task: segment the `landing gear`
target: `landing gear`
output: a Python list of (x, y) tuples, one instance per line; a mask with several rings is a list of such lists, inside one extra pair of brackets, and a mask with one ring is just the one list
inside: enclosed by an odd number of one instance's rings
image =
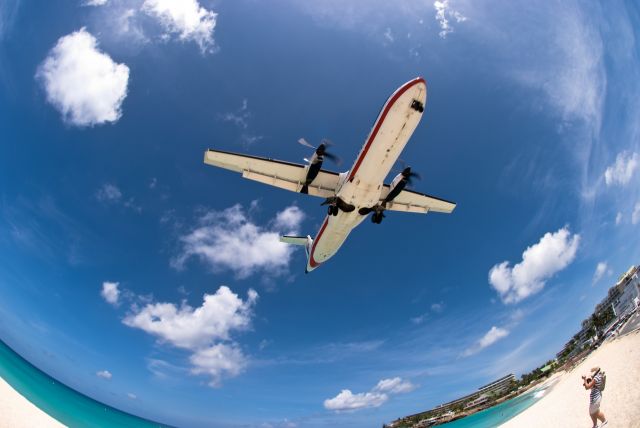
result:
[(413, 100), (411, 106), (411, 108), (421, 113), (424, 111), (424, 107), (423, 103), (418, 100)]
[(337, 216), (339, 209), (336, 205), (330, 205), (328, 208), (328, 215), (331, 216)]
[(373, 223), (375, 224), (379, 224), (381, 223), (384, 216), (382, 212), (374, 212), (371, 218)]

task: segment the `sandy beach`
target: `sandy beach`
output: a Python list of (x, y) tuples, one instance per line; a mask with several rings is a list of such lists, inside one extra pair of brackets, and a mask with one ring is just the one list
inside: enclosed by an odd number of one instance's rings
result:
[(600, 366), (607, 373), (607, 381), (601, 407), (608, 420), (607, 428), (640, 428), (640, 388), (638, 384), (640, 377), (640, 333), (636, 332), (604, 344), (570, 372), (562, 374), (554, 385), (546, 391), (544, 397), (520, 414), (501, 426), (505, 428), (536, 427), (581, 427), (588, 428), (593, 425), (588, 413), (589, 392), (582, 387), (581, 375), (589, 373), (590, 368)]
[(65, 426), (41, 410), (21, 395), (2, 379), (0, 379), (0, 428), (31, 428), (35, 427), (56, 428), (64, 427)]

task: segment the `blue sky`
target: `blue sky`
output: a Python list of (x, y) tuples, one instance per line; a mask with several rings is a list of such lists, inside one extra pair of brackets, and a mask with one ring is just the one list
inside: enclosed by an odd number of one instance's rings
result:
[[(554, 356), (622, 272), (640, 260), (636, 237), (640, 226), (640, 71), (638, 40), (640, 11), (634, 2), (530, 2), (515, 4), (469, 1), (273, 1), (185, 1), (176, 6), (161, 0), (119, 0), (40, 3), (12, 0), (0, 4), (0, 328), (0, 337), (34, 364), (83, 393), (129, 412), (180, 426), (269, 427), (369, 427), (452, 399), (511, 371), (519, 375)], [(458, 202), (453, 215), (390, 213), (380, 226), (366, 222), (356, 229), (335, 258), (307, 276), (303, 251), (277, 244), (277, 233), (293, 231), (314, 235), (326, 212), (319, 200), (268, 187), (202, 164), (203, 151), (209, 147), (299, 162), (310, 154), (295, 141), (330, 138), (347, 164), (355, 158), (384, 101), (399, 85), (419, 75), (426, 78), (429, 93), (424, 118), (401, 156), (423, 175), (414, 189)]]

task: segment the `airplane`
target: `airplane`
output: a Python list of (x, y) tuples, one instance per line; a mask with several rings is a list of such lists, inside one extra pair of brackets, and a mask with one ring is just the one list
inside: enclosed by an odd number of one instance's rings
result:
[[(451, 213), (457, 205), (452, 202), (405, 188), (416, 174), (407, 166), (388, 184), (383, 183), (421, 119), (426, 100), (427, 90), (425, 79), (418, 77), (402, 85), (388, 98), (351, 169), (345, 172), (339, 173), (322, 169), (324, 158), (329, 157), (326, 139), (320, 144), (306, 164), (302, 164), (210, 149), (204, 152), (204, 163), (241, 173), (244, 178), (299, 193), (325, 198), (323, 205), (328, 205), (328, 212), (314, 240), (309, 236), (283, 236), (279, 239), (285, 243), (304, 246), (307, 257), (306, 273), (311, 272), (336, 254), (352, 230), (357, 226), (372, 212), (372, 223), (380, 224), (386, 211), (396, 211), (412, 213), (426, 213), (430, 212)], [(310, 145), (301, 138), (300, 143)]]

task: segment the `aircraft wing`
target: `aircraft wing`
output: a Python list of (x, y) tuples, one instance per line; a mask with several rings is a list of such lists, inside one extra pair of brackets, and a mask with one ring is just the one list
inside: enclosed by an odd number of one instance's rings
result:
[[(409, 190), (403, 190), (391, 202), (386, 205), (386, 210), (419, 213), (436, 212), (445, 213), (451, 213), (457, 204), (436, 197)], [(385, 185), (381, 195), (381, 202), (390, 191), (389, 185)]]
[[(241, 173), (243, 177), (266, 184), (295, 192), (299, 191), (306, 178), (307, 170), (307, 165), (259, 157), (209, 149), (204, 153), (204, 163)], [(339, 182), (339, 173), (321, 170), (308, 189), (308, 194), (325, 198), (334, 196)]]

